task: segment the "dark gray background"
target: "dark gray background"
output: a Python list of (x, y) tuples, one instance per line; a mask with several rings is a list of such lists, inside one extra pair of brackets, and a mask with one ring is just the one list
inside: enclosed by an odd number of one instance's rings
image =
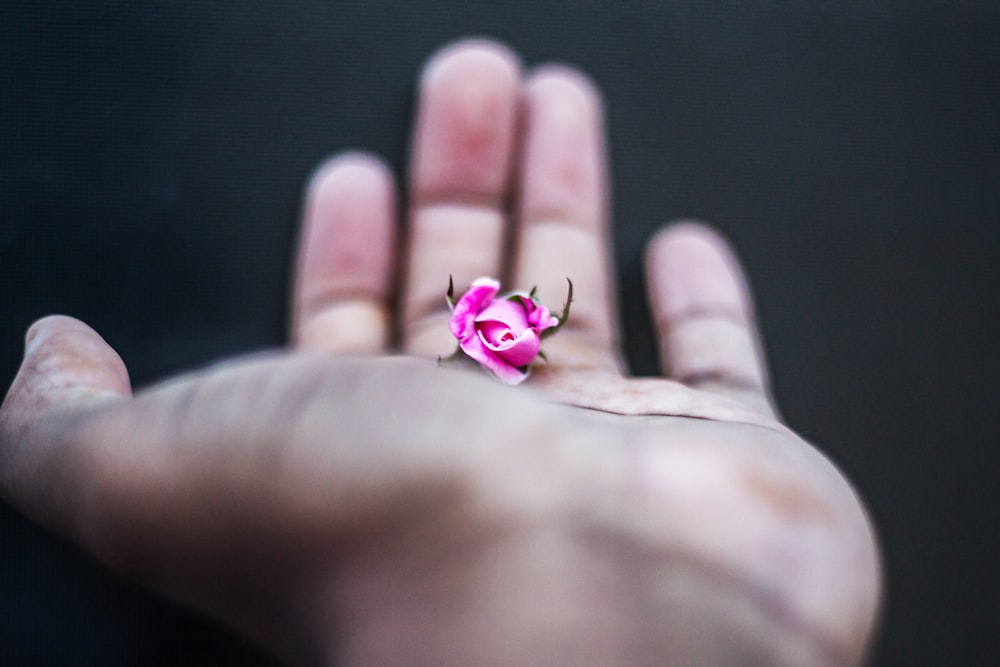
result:
[[(715, 222), (735, 241), (755, 286), (778, 398), (789, 423), (821, 446), (847, 473), (871, 507), (885, 553), (887, 601), (873, 665), (984, 665), (1000, 661), (1000, 595), (998, 585), (997, 411), (1000, 160), (1000, 3), (984, 2), (538, 2), (17, 2), (5, 1), (0, 17), (0, 384), (14, 376), (24, 330), (35, 317), (58, 311), (89, 321), (122, 353), (137, 386), (230, 355), (283, 343), (290, 261), (302, 184), (317, 161), (335, 150), (358, 147), (381, 153), (399, 170), (405, 162), (414, 78), (423, 59), (442, 43), (470, 33), (501, 37), (520, 52), (528, 65), (556, 59), (588, 70), (605, 92), (613, 164), (615, 228), (629, 357), (638, 373), (655, 373), (655, 359), (640, 282), (641, 246), (660, 221), (689, 215)], [(79, 553), (0, 505), (0, 663), (52, 665), (265, 664), (251, 650), (218, 629), (105, 574)]]

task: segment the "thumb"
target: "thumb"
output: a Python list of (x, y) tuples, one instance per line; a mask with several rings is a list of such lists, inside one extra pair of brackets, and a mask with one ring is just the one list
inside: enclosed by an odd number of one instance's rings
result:
[(26, 332), (24, 360), (0, 409), (0, 494), (28, 515), (53, 528), (64, 529), (55, 518), (68, 515), (60, 508), (61, 499), (70, 497), (67, 488), (74, 459), (64, 449), (66, 428), (70, 428), (73, 417), (99, 405), (129, 397), (131, 389), (127, 371), (120, 357), (93, 329), (76, 319), (59, 315), (46, 317), (34, 323)]
[(37, 320), (28, 330), (25, 339), (25, 353), (22, 365), (3, 404), (5, 419), (9, 417), (8, 409), (31, 418), (37, 411), (52, 408), (63, 410), (85, 407), (92, 403), (110, 398), (126, 397), (132, 394), (127, 371), (119, 355), (92, 329), (81, 321), (66, 316), (54, 315)]

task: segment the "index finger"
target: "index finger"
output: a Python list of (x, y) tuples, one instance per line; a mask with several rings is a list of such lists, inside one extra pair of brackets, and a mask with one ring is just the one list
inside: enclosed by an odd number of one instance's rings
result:
[(316, 172), (309, 184), (296, 266), (293, 300), (292, 337), (297, 346), (344, 354), (368, 354), (385, 352), (390, 335), (389, 303), (392, 289), (395, 232), (395, 208), (393, 180), (388, 169), (380, 160), (366, 154), (348, 153), (329, 161)]

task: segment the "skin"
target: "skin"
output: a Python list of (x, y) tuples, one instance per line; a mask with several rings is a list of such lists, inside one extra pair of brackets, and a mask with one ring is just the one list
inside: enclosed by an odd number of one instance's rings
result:
[[(296, 272), (290, 350), (220, 364), (132, 394), (125, 365), (100, 336), (80, 321), (55, 315), (28, 330), (24, 362), (0, 410), (0, 491), (27, 515), (72, 539), (114, 570), (227, 622), (294, 664), (855, 665), (863, 661), (876, 619), (880, 588), (877, 547), (864, 509), (846, 479), (824, 456), (781, 423), (770, 399), (746, 281), (727, 243), (708, 227), (692, 223), (668, 225), (649, 244), (646, 281), (661, 348), (664, 378), (629, 379), (621, 362), (610, 258), (607, 177), (599, 94), (583, 74), (564, 67), (545, 66), (525, 73), (514, 54), (496, 42), (466, 41), (445, 47), (421, 72), (403, 239), (397, 239), (395, 185), (385, 165), (363, 153), (339, 155), (317, 170), (308, 188)], [(544, 344), (548, 359), (522, 387), (508, 388), (482, 372), (438, 367), (433, 359), (454, 349), (443, 299), (449, 273), (461, 287), (480, 275), (501, 277), (506, 288), (538, 286), (541, 300), (558, 310), (571, 276), (576, 297), (568, 326)]]

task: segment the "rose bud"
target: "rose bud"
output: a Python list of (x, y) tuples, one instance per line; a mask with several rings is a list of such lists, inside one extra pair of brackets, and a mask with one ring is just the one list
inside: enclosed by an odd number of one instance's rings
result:
[(477, 278), (469, 289), (454, 305), (449, 327), (451, 332), (458, 340), (462, 351), (507, 384), (517, 385), (527, 377), (530, 365), (540, 353), (541, 338), (544, 331), (560, 325), (560, 320), (552, 316), (548, 308), (536, 302), (532, 294), (513, 292), (497, 297), (501, 283), (490, 278)]

